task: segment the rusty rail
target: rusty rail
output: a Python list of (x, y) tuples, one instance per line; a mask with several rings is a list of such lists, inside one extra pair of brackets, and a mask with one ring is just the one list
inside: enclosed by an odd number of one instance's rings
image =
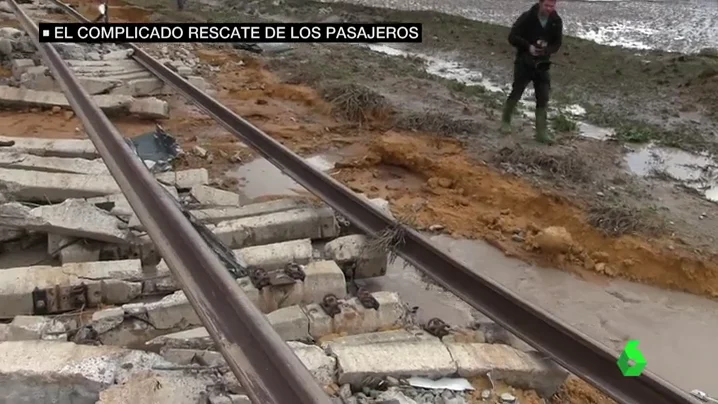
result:
[[(387, 230), (401, 229), (404, 235), (402, 244), (396, 247), (396, 252), (415, 267), (530, 345), (549, 356), (559, 364), (619, 402), (631, 404), (683, 404), (695, 402), (688, 394), (647, 370), (640, 377), (623, 377), (616, 363), (618, 358), (607, 350), (603, 345), (574, 329), (541, 308), (529, 303), (493, 280), (466, 267), (438, 249), (416, 231), (395, 221), (337, 181), (307, 164), (303, 159), (211, 97), (195, 87), (135, 45), (128, 44), (134, 51), (133, 58), (213, 118), (226, 129), (262, 155), (271, 163), (343, 215), (369, 236), (381, 235)], [(90, 22), (74, 9), (58, 0), (50, 0), (81, 21)]]
[(254, 305), (208, 246), (138, 158), (132, 153), (120, 134), (75, 78), (69, 68), (52, 45), (38, 42), (38, 28), (14, 0), (8, 0), (10, 5), (24, 29), (31, 37), (98, 151), (149, 235), (166, 261), (173, 274), (179, 281), (187, 297), (239, 381), (254, 403), (279, 404), (331, 404), (330, 400), (295, 354), (274, 330), (266, 318)]

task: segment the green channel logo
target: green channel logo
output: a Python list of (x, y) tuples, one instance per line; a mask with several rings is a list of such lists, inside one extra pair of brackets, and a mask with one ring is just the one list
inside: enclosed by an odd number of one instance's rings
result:
[(640, 341), (636, 340), (628, 341), (622, 353), (617, 362), (619, 368), (624, 376), (629, 377), (636, 377), (641, 375), (647, 364), (647, 362), (642, 353), (638, 348)]

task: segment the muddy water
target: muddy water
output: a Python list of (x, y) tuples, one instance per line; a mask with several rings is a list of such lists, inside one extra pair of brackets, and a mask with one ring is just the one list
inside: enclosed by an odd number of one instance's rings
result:
[[(678, 150), (647, 145), (627, 154), (625, 160), (628, 171), (640, 176), (654, 175), (658, 173), (668, 173), (670, 178), (699, 191), (707, 200), (718, 201), (718, 168), (712, 160), (706, 156), (695, 155)], [(480, 86), (489, 91), (499, 93), (506, 97), (510, 87), (507, 83), (503, 86), (485, 79), (480, 72), (462, 67), (458, 63), (427, 55), (411, 53), (384, 45), (367, 45), (370, 50), (392, 56), (403, 57), (410, 56), (419, 58), (425, 61), (426, 72), (436, 76), (457, 81), (469, 86)], [(578, 120), (578, 130), (580, 136), (597, 140), (608, 140), (615, 132), (612, 128), (599, 127), (579, 120), (587, 112), (579, 105), (562, 106), (560, 111), (552, 110), (551, 115), (562, 113)], [(535, 107), (533, 89), (527, 89), (520, 103), (520, 113), (529, 119), (533, 119)]]
[[(607, 347), (618, 355), (628, 340), (637, 339), (648, 361), (648, 369), (687, 391), (698, 389), (715, 396), (718, 392), (715, 376), (718, 372), (718, 344), (714, 343), (718, 330), (718, 302), (691, 295), (620, 281), (598, 283), (585, 281), (565, 272), (549, 268), (538, 268), (518, 260), (505, 257), (503, 253), (483, 242), (453, 239), (449, 237), (427, 235), (433, 243), (464, 263), (470, 268), (495, 280), (524, 298), (538, 305)], [(385, 277), (361, 281), (370, 290), (395, 290), (409, 305), (421, 307), (418, 313), (420, 321), (438, 317), (453, 325), (466, 325), (477, 320), (485, 320), (484, 316), (442, 288), (426, 283), (417, 270), (398, 259), (390, 267)], [(301, 187), (265, 160), (259, 159), (241, 167), (231, 174), (244, 178), (240, 190), (248, 200), (266, 195), (295, 195)], [(319, 155), (306, 159), (310, 164), (325, 171), (330, 170), (339, 155)]]
[(665, 175), (695, 189), (704, 195), (706, 199), (718, 202), (718, 166), (711, 158), (688, 153), (680, 150), (656, 147), (649, 145), (628, 153), (625, 157), (626, 163), (631, 172), (641, 176), (656, 175)]
[[(563, 17), (566, 34), (594, 41), (605, 45), (629, 47), (639, 49), (653, 48), (674, 51), (693, 52), (705, 47), (718, 47), (718, 2), (713, 0), (566, 0), (558, 2), (559, 11)], [(382, 7), (406, 10), (431, 10), (461, 16), (475, 20), (510, 26), (519, 15), (533, 4), (536, 0), (452, 0), (448, 1), (426, 0), (352, 0), (348, 2), (373, 7)], [(328, 3), (340, 0), (323, 0)]]
[[(472, 269), (491, 278), (531, 302), (538, 305), (619, 355), (628, 340), (638, 340), (648, 363), (647, 369), (687, 391), (699, 389), (713, 396), (718, 395), (718, 386), (715, 382), (718, 371), (718, 345), (714, 342), (718, 331), (718, 302), (690, 295), (622, 281), (607, 282), (599, 284), (585, 281), (565, 272), (553, 269), (535, 267), (518, 260), (505, 257), (501, 252), (483, 242), (453, 239), (445, 236), (429, 236), (432, 242)], [(422, 281), (416, 270), (397, 259), (385, 277), (365, 281), (372, 290), (396, 290), (409, 304), (420, 306), (419, 314), (425, 319), (437, 316), (452, 324), (467, 323), (482, 316), (451, 294)]]
[[(305, 193), (304, 188), (265, 159), (260, 158), (239, 167), (227, 173), (227, 176), (239, 179), (239, 191), (244, 203), (260, 197), (269, 195), (276, 196), (295, 196), (301, 193)], [(316, 169), (323, 171), (327, 171), (333, 168), (335, 163), (339, 158), (338, 156), (316, 155), (304, 160)]]

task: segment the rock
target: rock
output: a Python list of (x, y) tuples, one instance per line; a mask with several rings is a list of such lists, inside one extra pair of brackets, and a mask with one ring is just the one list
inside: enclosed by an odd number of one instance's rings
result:
[(338, 393), (339, 396), (346, 399), (352, 396), (351, 386), (349, 384), (345, 384), (343, 385), (342, 385)]
[(98, 311), (92, 314), (92, 325), (94, 330), (101, 334), (113, 329), (124, 321), (124, 312), (123, 308), (117, 307)]
[(80, 44), (72, 43), (55, 43), (54, 46), (63, 59), (78, 60), (85, 60), (85, 56), (87, 52), (86, 48)]
[(515, 403), (516, 401), (516, 397), (509, 393), (503, 393), (500, 395), (500, 399), (501, 399), (503, 403)]
[(202, 158), (204, 158), (206, 157), (208, 153), (207, 150), (198, 145), (197, 145), (193, 147), (193, 152), (198, 156)]
[(553, 226), (544, 229), (535, 237), (535, 241), (539, 248), (546, 252), (561, 253), (568, 252), (573, 243), (571, 235), (564, 227), (559, 227)]
[(403, 393), (397, 389), (390, 389), (382, 393), (376, 398), (380, 402), (387, 403), (392, 401), (397, 404), (416, 404), (418, 402), (408, 397)]
[(439, 402), (439, 403), (444, 404), (466, 404), (466, 400), (462, 397), (458, 396), (445, 396), (447, 397), (442, 396)]
[(0, 39), (0, 55), (5, 56), (7, 56), (6, 57), (11, 55), (13, 51), (13, 44), (11, 40), (5, 38), (1, 38), (3, 39)]
[(324, 386), (335, 383), (337, 359), (332, 356), (327, 355), (320, 347), (313, 345), (309, 345), (294, 341), (288, 341), (287, 343), (302, 363), (310, 372), (320, 385)]
[(65, 334), (65, 326), (58, 321), (51, 318), (40, 316), (25, 316), (21, 315), (15, 317), (8, 327), (6, 338), (7, 341), (38, 340), (40, 339), (47, 340), (67, 339), (67, 334)]
[[(21, 37), (25, 34), (20, 30), (15, 28), (9, 27), (3, 27), (1, 28), (0, 29), (0, 37), (10, 39), (16, 39)], [(7, 6), (7, 4), (3, 2), (2, 4), (6, 6)], [(6, 11), (1, 7), (0, 8), (2, 11)], [(11, 8), (8, 12), (12, 13), (12, 12)]]

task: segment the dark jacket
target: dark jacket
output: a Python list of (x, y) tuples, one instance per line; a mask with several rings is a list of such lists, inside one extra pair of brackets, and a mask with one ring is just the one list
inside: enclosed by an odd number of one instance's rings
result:
[[(516, 58), (516, 62), (521, 62), (535, 65), (539, 63), (548, 67), (550, 56), (558, 51), (562, 45), (563, 29), (562, 19), (555, 10), (549, 17), (545, 29), (541, 24), (539, 20), (538, 13), (539, 5), (536, 4), (527, 11), (522, 14), (515, 22), (512, 27), (508, 37), (509, 43), (517, 49)], [(537, 41), (542, 39), (548, 43), (544, 55), (537, 57), (532, 56), (529, 51), (529, 45), (536, 45)]]

